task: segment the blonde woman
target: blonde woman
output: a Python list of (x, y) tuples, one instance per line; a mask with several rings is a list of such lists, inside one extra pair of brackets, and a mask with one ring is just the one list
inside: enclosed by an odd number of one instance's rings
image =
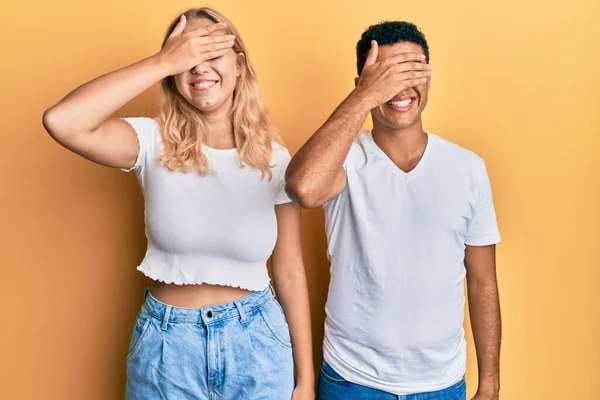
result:
[[(138, 269), (154, 281), (134, 325), (127, 361), (126, 399), (314, 399), (314, 379), (308, 295), (300, 244), (300, 211), (284, 193), (284, 174), (290, 157), (270, 123), (258, 89), (256, 77), (244, 43), (232, 23), (211, 8), (190, 9), (172, 22), (159, 53), (82, 85), (44, 113), (43, 123), (52, 137), (64, 147), (98, 164), (135, 171), (144, 193), (147, 253)], [(160, 80), (165, 97), (157, 119), (141, 118), (111, 119), (113, 113)], [(274, 283), (281, 305), (274, 299), (265, 263), (271, 255)]]

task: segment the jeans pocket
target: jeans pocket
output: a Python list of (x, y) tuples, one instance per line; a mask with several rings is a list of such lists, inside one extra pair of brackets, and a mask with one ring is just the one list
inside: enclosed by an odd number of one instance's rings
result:
[(327, 362), (323, 361), (322, 365), (321, 366), (321, 375), (323, 378), (328, 380), (334, 383), (346, 383), (347, 381), (332, 368)]
[(142, 311), (136, 318), (130, 342), (127, 358), (131, 358), (138, 350), (142, 346), (140, 346), (149, 329), (152, 319), (150, 315)]
[(269, 301), (260, 307), (259, 308), (259, 313), (269, 332), (276, 341), (287, 348), (291, 348), (292, 347), (289, 329), (286, 319), (281, 307), (276, 302), (274, 299)]

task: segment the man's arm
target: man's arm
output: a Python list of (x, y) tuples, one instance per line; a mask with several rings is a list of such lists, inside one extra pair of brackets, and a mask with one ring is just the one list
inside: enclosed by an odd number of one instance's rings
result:
[(467, 272), (467, 286), (469, 310), (478, 363), (479, 379), (478, 391), (473, 400), (495, 400), (499, 399), (500, 381), (499, 365), (501, 341), (501, 317), (498, 288), (496, 276), (495, 245), (487, 246), (466, 246), (465, 257), (465, 264)]
[(318, 207), (341, 193), (345, 187), (346, 175), (343, 164), (353, 141), (360, 130), (370, 111), (369, 105), (356, 89), (340, 104), (325, 123), (293, 157), (286, 171), (286, 191), (292, 200), (304, 208), (311, 208)]
[(286, 191), (295, 202), (306, 208), (318, 207), (341, 193), (345, 186), (346, 178), (343, 163), (348, 154), (351, 145), (371, 110), (387, 101), (407, 88), (414, 87), (426, 82), (428, 73), (424, 55), (416, 53), (402, 53), (377, 62), (378, 44), (373, 41), (363, 70), (356, 88), (338, 107), (325, 123), (293, 157), (286, 171)]

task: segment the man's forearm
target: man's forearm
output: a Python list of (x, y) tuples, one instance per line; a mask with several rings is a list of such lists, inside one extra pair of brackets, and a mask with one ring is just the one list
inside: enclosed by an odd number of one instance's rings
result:
[(371, 109), (371, 102), (355, 90), (339, 105), (329, 118), (297, 153), (292, 159), (286, 171), (286, 188), (293, 197), (307, 203), (317, 202), (327, 195), (332, 187), (354, 139), (362, 127)]
[(500, 376), (499, 365), (501, 342), (501, 316), (497, 284), (496, 281), (488, 283), (476, 283), (468, 284), (468, 293), (470, 316), (478, 363), (479, 377), (479, 391), (492, 394), (498, 394), (500, 386)]

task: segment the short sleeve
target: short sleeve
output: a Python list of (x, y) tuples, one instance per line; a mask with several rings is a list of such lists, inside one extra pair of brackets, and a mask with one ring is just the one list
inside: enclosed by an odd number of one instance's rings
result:
[(124, 121), (131, 125), (135, 132), (138, 140), (139, 148), (138, 154), (134, 165), (130, 168), (123, 168), (122, 170), (126, 172), (134, 171), (139, 175), (143, 170), (147, 160), (154, 156), (154, 150), (156, 142), (156, 139), (160, 133), (158, 121), (150, 118), (140, 117), (136, 117), (134, 118), (123, 118)]
[(499, 243), (501, 239), (497, 223), (495, 210), (493, 202), (490, 181), (484, 164), (482, 170), (479, 174), (477, 195), (473, 207), (474, 213), (468, 225), (466, 244), (473, 246), (484, 246)]
[(323, 204), (323, 208), (326, 209), (332, 204), (336, 202), (340, 197), (347, 193), (347, 187), (349, 183), (351, 174), (353, 174), (353, 171), (365, 165), (367, 161), (366, 152), (363, 141), (363, 136), (369, 134), (367, 131), (361, 131), (352, 143), (348, 153), (342, 164), (342, 168), (344, 169), (346, 176), (346, 181), (344, 189), (337, 196), (330, 199)]
[(273, 149), (275, 159), (276, 157), (277, 179), (277, 193), (275, 201), (275, 204), (281, 204), (288, 203), (292, 201), (287, 194), (285, 190), (285, 173), (291, 159), (289, 152), (286, 148), (282, 147), (278, 147)]

